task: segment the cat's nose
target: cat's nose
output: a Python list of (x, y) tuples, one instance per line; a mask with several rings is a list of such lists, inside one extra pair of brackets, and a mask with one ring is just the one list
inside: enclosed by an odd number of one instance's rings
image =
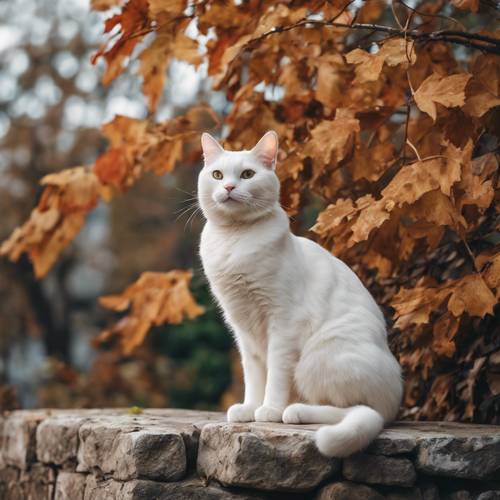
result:
[(235, 190), (235, 186), (230, 184), (228, 184), (224, 186), (225, 189), (229, 192), (231, 192), (234, 188)]

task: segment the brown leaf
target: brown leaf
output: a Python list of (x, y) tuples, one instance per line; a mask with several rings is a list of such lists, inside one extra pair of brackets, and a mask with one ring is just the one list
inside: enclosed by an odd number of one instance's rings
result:
[(416, 57), (413, 41), (402, 38), (394, 38), (385, 42), (381, 48), (374, 54), (369, 53), (360, 49), (355, 49), (346, 55), (346, 59), (349, 64), (356, 64), (356, 78), (360, 83), (364, 83), (378, 80), (384, 64), (391, 66), (401, 65), (405, 68), (415, 63)]
[(493, 309), (497, 302), (495, 297), (481, 276), (477, 274), (470, 274), (459, 280), (456, 280), (452, 288), (452, 293), (448, 304), (448, 308), (451, 313), (457, 317), (465, 313), (474, 316), (483, 317), (487, 314), (493, 315)]
[(459, 320), (449, 313), (445, 313), (434, 323), (433, 330), (433, 334), (432, 349), (439, 355), (450, 358), (454, 355), (456, 348), (455, 342), (453, 340), (459, 328)]
[(443, 77), (437, 73), (433, 73), (422, 83), (414, 95), (415, 102), (419, 108), (430, 116), (435, 122), (437, 115), (436, 102), (446, 107), (462, 106), (465, 102), (465, 88), (472, 75), (463, 73)]
[(92, 10), (101, 11), (109, 10), (110, 8), (114, 7), (123, 3), (123, 0), (91, 0), (90, 5), (91, 3), (91, 8)]
[(72, 241), (84, 224), (86, 213), (96, 206), (99, 196), (100, 184), (96, 176), (85, 167), (76, 167), (54, 174), (47, 175), (41, 180), (41, 184), (45, 187), (38, 205), (32, 212), (29, 219), (12, 233), (9, 239), (4, 242), (0, 248), (0, 255), (8, 256), (12, 261), (17, 261), (22, 253), (27, 253), (34, 267), (35, 275), (39, 278), (45, 276), (66, 246)]
[(100, 57), (104, 57), (108, 66), (102, 78), (102, 84), (107, 85), (123, 72), (125, 68), (123, 64), (130, 55), (135, 47), (149, 31), (150, 27), (150, 21), (148, 13), (148, 0), (129, 0), (124, 6), (121, 12), (106, 20), (104, 32), (107, 33), (111, 32), (116, 26), (120, 26), (119, 36), (113, 40), (110, 48), (108, 48), (108, 43), (104, 44), (100, 48), (92, 58), (92, 63), (95, 64)]
[(360, 130), (359, 121), (354, 118), (341, 116), (332, 120), (324, 120), (311, 131), (311, 139), (304, 149), (304, 154), (318, 160), (323, 168), (332, 161), (336, 163), (344, 159), (352, 147), (355, 135)]
[(189, 283), (193, 274), (187, 271), (174, 270), (166, 273), (146, 272), (141, 275), (138, 280), (128, 287), (120, 294), (101, 297), (100, 302), (102, 306), (118, 311), (123, 311), (130, 307), (129, 313), (115, 325), (103, 331), (97, 338), (97, 342), (106, 342), (113, 338), (118, 337), (122, 351), (127, 356), (143, 343), (148, 332), (153, 326), (158, 326), (169, 323), (174, 324), (180, 323), (184, 318), (193, 319), (205, 312), (196, 302), (189, 291)]
[(478, 11), (479, 5), (479, 0), (451, 0), (451, 3), (457, 8), (461, 10), (469, 10), (475, 13)]

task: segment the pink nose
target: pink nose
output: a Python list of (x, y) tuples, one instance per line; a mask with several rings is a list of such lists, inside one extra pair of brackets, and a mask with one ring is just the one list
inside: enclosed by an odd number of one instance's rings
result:
[(229, 185), (225, 185), (224, 188), (229, 192), (231, 192), (234, 188), (235, 190), (235, 186), (231, 185), (227, 184)]

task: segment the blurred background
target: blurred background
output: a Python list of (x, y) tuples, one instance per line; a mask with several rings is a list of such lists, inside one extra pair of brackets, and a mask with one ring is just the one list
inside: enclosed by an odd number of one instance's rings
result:
[[(45, 279), (37, 281), (25, 255), (16, 263), (0, 259), (0, 366), (1, 408), (113, 406), (171, 406), (215, 408), (240, 390), (236, 386), (229, 397), (232, 362), (237, 367), (237, 359), (231, 352), (233, 343), (210, 299), (197, 255), (197, 243), (201, 225), (200, 217), (190, 217), (187, 200), (193, 195), (198, 168), (177, 168), (174, 174), (158, 178), (152, 174), (144, 176), (132, 189), (109, 204), (102, 204), (89, 215), (85, 227)], [(100, 85), (101, 65), (92, 66), (90, 59), (102, 39), (104, 13), (91, 11), (88, 0), (15, 0), (0, 2), (0, 241), (28, 218), (42, 191), (38, 181), (45, 175), (71, 166), (92, 164), (106, 146), (98, 128), (117, 114), (143, 119), (147, 113), (146, 101), (140, 90), (140, 82), (128, 73), (118, 78), (110, 88)], [(181, 325), (158, 328), (149, 335), (146, 344), (127, 359), (114, 350), (94, 346), (91, 341), (110, 320), (111, 314), (98, 305), (97, 296), (122, 290), (146, 270), (162, 271), (184, 267), (195, 271), (191, 288), (198, 302), (208, 307), (207, 313), (194, 321), (186, 321)], [(169, 70), (168, 83), (156, 118), (161, 120), (180, 114), (195, 101), (206, 101), (222, 115), (227, 107), (223, 94), (208, 91), (205, 66), (196, 70), (186, 63), (174, 61)]]

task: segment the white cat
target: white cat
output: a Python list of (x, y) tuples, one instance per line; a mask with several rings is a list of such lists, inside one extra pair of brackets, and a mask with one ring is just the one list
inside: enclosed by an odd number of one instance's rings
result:
[[(402, 395), (402, 383), (400, 367), (388, 347), (384, 317), (371, 295), (349, 267), (311, 240), (290, 233), (288, 217), (279, 204), (279, 181), (274, 171), (278, 148), (277, 133), (267, 132), (251, 151), (227, 152), (209, 134), (203, 134), (202, 141), (205, 163), (198, 180), (198, 200), (207, 221), (201, 236), (200, 252), (204, 268), (212, 289), (235, 336), (242, 360), (245, 386), (244, 403), (231, 406), (226, 416), (230, 422), (266, 421), (294, 424), (309, 423), (335, 424), (320, 428), (316, 434), (316, 444), (323, 455), (340, 457), (347, 456), (367, 446), (388, 422), (394, 419), (398, 411)], [(292, 387), (304, 402), (289, 405)]]

